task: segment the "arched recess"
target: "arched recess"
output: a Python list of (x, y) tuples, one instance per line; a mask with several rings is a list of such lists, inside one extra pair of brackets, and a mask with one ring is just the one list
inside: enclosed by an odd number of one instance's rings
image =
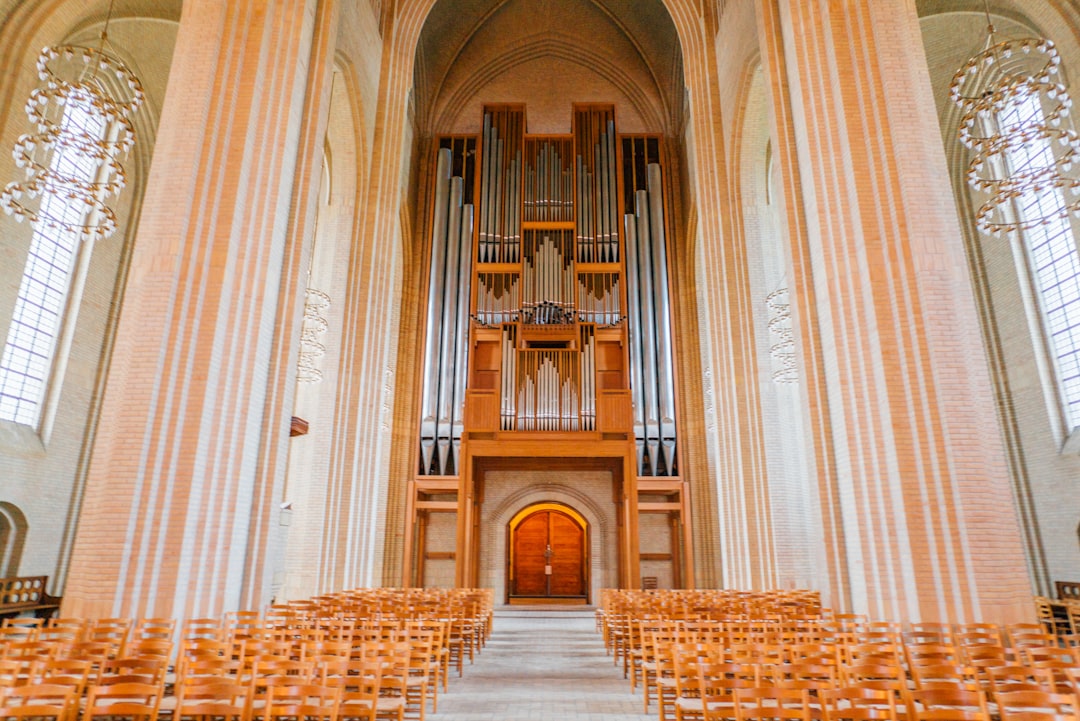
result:
[[(351, 469), (351, 460), (342, 453), (338, 420), (346, 410), (338, 406), (340, 384), (349, 382), (348, 359), (350, 274), (354, 249), (353, 241), (363, 220), (360, 197), (364, 193), (367, 151), (364, 134), (362, 97), (357, 84), (357, 68), (340, 52), (335, 59), (315, 223), (304, 284), (310, 300), (321, 305), (316, 312), (325, 322), (326, 330), (313, 339), (323, 348), (313, 363), (319, 379), (297, 383), (294, 415), (307, 422), (308, 433), (291, 439), (283, 503), (283, 522), (289, 525), (282, 586), (275, 590), (275, 597), (293, 599), (332, 590), (376, 583), (371, 562), (376, 534), (375, 495)], [(329, 305), (322, 305), (317, 294), (325, 294)]]
[[(984, 199), (967, 184), (966, 176), (970, 153), (957, 139), (961, 110), (949, 97), (949, 84), (957, 69), (985, 46), (988, 7), (998, 38), (1045, 37), (1053, 41), (1062, 57), (1061, 78), (1065, 84), (1080, 76), (1080, 10), (1068, 3), (1027, 3), (1012, 0), (945, 2), (938, 0), (920, 0), (917, 4), (944, 149), (957, 208), (997, 412), (997, 420), (1004, 442), (1014, 503), (1021, 528), (1030, 579), (1037, 594), (1053, 595), (1055, 580), (1069, 579), (1080, 562), (1080, 549), (1070, 540), (1080, 518), (1075, 502), (1075, 480), (1080, 470), (1080, 455), (1063, 450), (1070, 430), (1064, 426), (1043, 324), (1024, 248), (1016, 237), (985, 236), (975, 228), (974, 217)], [(1069, 89), (1074, 101), (1080, 91), (1074, 84)]]
[(566, 473), (539, 473), (532, 476), (530, 483), (504, 483), (515, 474), (505, 472), (498, 476), (489, 489), (491, 506), (485, 508), (480, 520), (482, 544), (480, 567), (480, 582), (482, 586), (508, 590), (507, 577), (510, 537), (507, 531), (513, 518), (523, 510), (538, 504), (551, 504), (573, 509), (588, 530), (586, 553), (589, 565), (586, 574), (588, 581), (588, 599), (598, 599), (599, 589), (618, 585), (615, 567), (617, 553), (616, 522), (613, 509), (606, 509), (596, 502), (594, 496), (581, 488), (595, 482), (605, 482), (599, 475), (585, 474), (576, 477), (574, 485), (565, 483)]
[(16, 505), (6, 502), (0, 502), (0, 577), (4, 577), (18, 575), (28, 529), (28, 525), (24, 514)]
[(753, 577), (770, 578), (777, 587), (823, 587), (822, 569), (817, 567), (825, 553), (820, 542), (820, 508), (812, 485), (803, 417), (800, 382), (790, 298), (791, 262), (783, 210), (782, 183), (778, 181), (770, 122), (770, 97), (760, 59), (756, 56), (749, 61), (740, 79), (739, 112), (734, 122), (732, 164), (736, 181), (738, 233), (746, 254), (749, 302), (754, 318), (754, 338), (762, 447), (764, 451), (764, 492), (753, 493), (753, 489), (723, 489), (721, 512), (728, 518), (732, 533), (747, 533), (734, 547), (745, 548), (750, 558), (730, 559), (729, 572), (755, 564), (761, 566), (742, 579), (744, 583)]
[(589, 584), (589, 523), (573, 506), (558, 502), (542, 501), (528, 505), (517, 512), (507, 526), (507, 598), (515, 599), (579, 600), (587, 604)]

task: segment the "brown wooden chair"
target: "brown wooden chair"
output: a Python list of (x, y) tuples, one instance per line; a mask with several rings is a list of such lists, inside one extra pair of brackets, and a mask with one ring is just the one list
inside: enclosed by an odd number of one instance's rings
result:
[(822, 690), (820, 694), (826, 721), (895, 721), (898, 717), (895, 697), (893, 693), (884, 690), (856, 687), (846, 687)]
[(1075, 693), (1052, 693), (1041, 691), (1016, 691), (996, 695), (996, 702), (1001, 721), (1080, 721), (1078, 714), (1078, 700)]
[(736, 717), (737, 721), (810, 721), (811, 713), (807, 691), (799, 689), (788, 689), (773, 687), (748, 689), (738, 689), (734, 690)]
[(131, 721), (157, 721), (161, 701), (162, 689), (160, 685), (141, 683), (119, 683), (108, 685), (97, 685), (90, 688), (82, 717), (83, 721), (92, 721), (96, 719), (106, 719), (113, 721), (124, 719)]
[(759, 667), (755, 664), (741, 664), (722, 662), (706, 662), (698, 664), (698, 682), (703, 716), (706, 721), (729, 721), (736, 717), (734, 693), (736, 689), (747, 689), (758, 688), (760, 684)]
[(172, 715), (174, 721), (249, 721), (251, 712), (251, 691), (249, 686), (228, 678), (189, 677), (177, 686), (176, 705)]
[(916, 689), (910, 693), (911, 712), (917, 721), (991, 721), (985, 695), (980, 691), (943, 688), (933, 688), (931, 689)]
[(57, 684), (26, 684), (21, 686), (0, 689), (0, 719), (18, 721), (24, 720), (51, 719), (55, 721), (77, 721), (79, 698), (72, 686)]
[(270, 686), (266, 703), (258, 717), (266, 721), (292, 721), (300, 719), (307, 721), (337, 721), (339, 715), (341, 692), (340, 688), (328, 687), (311, 683), (286, 686)]

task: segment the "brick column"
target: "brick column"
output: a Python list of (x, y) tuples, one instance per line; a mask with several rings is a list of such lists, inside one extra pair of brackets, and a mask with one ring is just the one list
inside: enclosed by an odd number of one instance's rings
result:
[[(853, 611), (893, 619), (1012, 622), (1030, 616), (1031, 593), (981, 339), (913, 0), (777, 2), (782, 33), (783, 68), (770, 67), (771, 82), (790, 82), (790, 114), (798, 155), (780, 162), (796, 163), (803, 194), (786, 200), (804, 205), (788, 222), (805, 220), (805, 228), (793, 228), (792, 246), (807, 255), (813, 287), (796, 289), (792, 296), (805, 333), (818, 326), (822, 342), (805, 371), (817, 374), (827, 393), (816, 405), (831, 428), (841, 526), (829, 542), (842, 545)], [(778, 30), (763, 26), (763, 44), (779, 43)]]
[(63, 616), (207, 615), (265, 602), (266, 581), (254, 580), (265, 559), (267, 534), (260, 530), (285, 468), (267, 449), (287, 442), (295, 343), (282, 340), (282, 333), (294, 333), (299, 304), (281, 295), (296, 292), (295, 273), (300, 259), (290, 219), (313, 45), (319, 0), (186, 0), (127, 286), (64, 599)]
[[(676, 285), (677, 305), (700, 308), (700, 325), (680, 318), (680, 327), (700, 331), (701, 374), (680, 373), (681, 392), (686, 396), (682, 466), (694, 506), (694, 574), (698, 585), (740, 588), (773, 588), (777, 582), (776, 551), (768, 492), (759, 389), (754, 381), (758, 363), (754, 346), (753, 312), (746, 251), (735, 229), (729, 150), (726, 146), (716, 47), (716, 17), (710, 4), (669, 0), (666, 5), (679, 34), (687, 91), (691, 102), (687, 149), (697, 215), (690, 220), (688, 231), (697, 250), (693, 276), (675, 264), (680, 283)], [(693, 432), (704, 432), (707, 452), (700, 445)], [(693, 360), (684, 367), (688, 371), (697, 364)], [(693, 423), (704, 416), (704, 426)]]

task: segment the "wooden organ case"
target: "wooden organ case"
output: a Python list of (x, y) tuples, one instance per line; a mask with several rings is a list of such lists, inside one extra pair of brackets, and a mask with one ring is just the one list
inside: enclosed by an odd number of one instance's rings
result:
[(689, 498), (679, 471), (671, 318), (666, 246), (667, 229), (661, 138), (649, 135), (617, 135), (612, 105), (574, 105), (570, 135), (527, 134), (523, 105), (485, 105), (482, 135), (438, 137), (430, 187), (428, 292), (425, 310), (417, 470), (409, 484), (403, 584), (485, 586), (479, 574), (483, 540), (498, 530), (480, 528), (486, 475), (491, 470), (606, 470), (612, 474), (611, 494), (595, 502), (608, 505), (614, 524), (618, 566), (601, 584), (630, 588), (662, 585), (692, 587)]

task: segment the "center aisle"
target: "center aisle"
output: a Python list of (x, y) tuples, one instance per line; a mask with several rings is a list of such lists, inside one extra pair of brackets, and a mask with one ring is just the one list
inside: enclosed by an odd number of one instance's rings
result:
[(495, 611), (493, 631), (487, 644), (472, 666), (466, 665), (464, 677), (458, 679), (452, 669), (449, 693), (438, 695), (438, 713), (430, 716), (430, 721), (545, 721), (552, 718), (561, 721), (639, 721), (656, 718), (655, 704), (648, 715), (642, 714), (642, 693), (631, 694), (629, 681), (622, 679), (622, 672), (605, 653), (601, 636), (595, 630), (594, 611), (584, 611), (499, 609)]

